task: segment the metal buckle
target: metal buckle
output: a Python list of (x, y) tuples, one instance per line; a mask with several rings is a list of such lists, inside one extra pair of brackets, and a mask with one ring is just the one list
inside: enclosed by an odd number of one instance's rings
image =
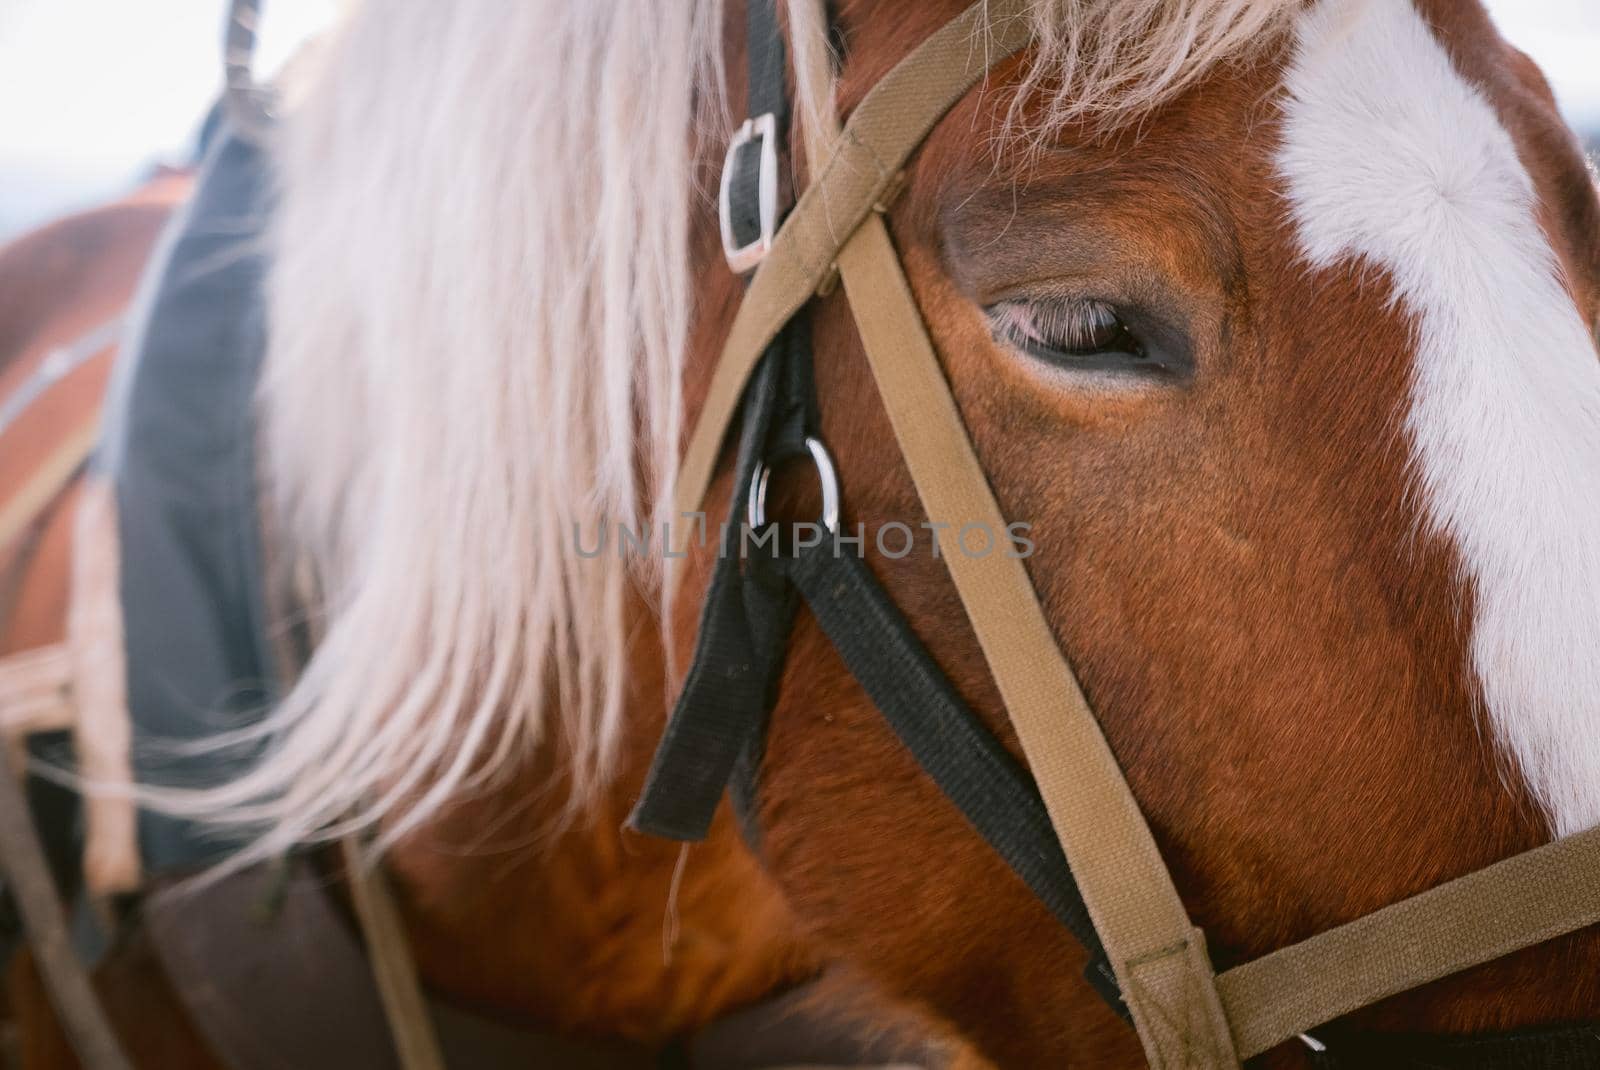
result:
[[(822, 496), (821, 520), (824, 528), (831, 533), (838, 532), (840, 515), (840, 493), (836, 469), (830, 454), (824, 444), (817, 437), (807, 436), (804, 443), (811, 456), (816, 469)], [(747, 524), (754, 531), (766, 526), (766, 501), (771, 468), (765, 461), (758, 461), (752, 473), (747, 502)]]
[[(772, 112), (745, 120), (730, 140), (721, 174), (719, 190), (719, 219), (723, 249), (728, 265), (734, 272), (742, 274), (754, 268), (772, 247), (778, 212), (778, 172), (776, 119)], [(758, 173), (758, 215), (760, 231), (756, 238), (743, 246), (736, 246), (732, 225), (730, 196), (732, 179), (740, 151), (756, 139), (760, 141)]]

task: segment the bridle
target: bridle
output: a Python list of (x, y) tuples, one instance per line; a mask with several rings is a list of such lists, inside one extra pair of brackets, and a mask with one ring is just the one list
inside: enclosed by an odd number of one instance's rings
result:
[[(685, 840), (703, 838), (725, 789), (746, 814), (792, 617), (802, 601), (912, 755), (976, 829), (1088, 951), (1090, 984), (1135, 1028), (1152, 1067), (1229, 1067), (1300, 1035), (1315, 1066), (1369, 1066), (1375, 1049), (1397, 1056), (1409, 1041), (1360, 1038), (1338, 1044), (1309, 1032), (1370, 1003), (1600, 921), (1600, 828), (1535, 848), (1216, 975), (1127, 783), (1052, 633), (1020, 559), (1004, 554), (942, 553), (1027, 759), (1021, 767), (961, 699), (857, 553), (836, 552), (840, 491), (817, 419), (806, 304), (837, 273), (918, 497), (943, 541), (974, 521), (998, 532), (1007, 527), (971, 446), (882, 216), (905, 163), (941, 117), (992, 67), (1030, 42), (1025, 0), (980, 0), (925, 41), (870, 90), (842, 130), (804, 130), (813, 178), (779, 227), (779, 162), (788, 124), (783, 44), (772, 0), (749, 0), (751, 115), (731, 143), (721, 182), (720, 220), (726, 255), (735, 271), (754, 269), (681, 466), (674, 519), (698, 514), (730, 424), (741, 417), (730, 525), (709, 586), (693, 660), (631, 824), (644, 831)], [(1470, 1038), (1423, 1038), (1416, 1057), (1449, 1066), (1600, 1066), (1600, 1031), (1584, 1027)], [(826, 537), (781, 546), (763, 504), (772, 465), (809, 457), (823, 486)], [(805, 56), (825, 56), (826, 21), (816, 0), (791, 5), (791, 32), (812, 34)], [(674, 551), (686, 552), (689, 525), (674, 528)], [(766, 535), (768, 553), (746, 554), (746, 542)]]

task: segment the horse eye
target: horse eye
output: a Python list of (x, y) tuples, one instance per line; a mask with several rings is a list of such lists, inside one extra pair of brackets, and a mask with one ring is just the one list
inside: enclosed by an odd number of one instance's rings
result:
[(1140, 363), (1146, 355), (1145, 346), (1121, 318), (1114, 307), (1102, 301), (1047, 299), (1003, 301), (990, 306), (985, 310), (997, 339), (1034, 357), (1066, 366), (1102, 368)]

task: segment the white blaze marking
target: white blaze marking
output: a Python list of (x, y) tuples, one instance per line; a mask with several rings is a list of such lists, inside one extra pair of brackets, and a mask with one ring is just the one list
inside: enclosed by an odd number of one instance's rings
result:
[(1470, 651), (1493, 729), (1561, 835), (1600, 823), (1600, 360), (1536, 217), (1534, 188), (1492, 106), (1459, 74), (1408, 0), (1325, 0), (1301, 19), (1296, 60), (1288, 73), (1284, 140), (1278, 160), (1305, 255), (1318, 268), (1359, 257), (1388, 271), (1400, 306), (1414, 318), (1418, 345), (1408, 420), (1429, 529), (1454, 540), (1477, 592)]

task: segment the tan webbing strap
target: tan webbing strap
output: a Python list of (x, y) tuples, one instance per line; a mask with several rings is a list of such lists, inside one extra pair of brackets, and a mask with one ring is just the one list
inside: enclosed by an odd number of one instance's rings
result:
[(138, 845), (138, 818), (132, 762), (132, 720), (128, 705), (126, 649), (121, 588), (120, 522), (114, 485), (108, 473), (87, 473), (76, 502), (67, 622), (67, 641), (72, 655), (73, 747), (81, 775), (102, 789), (84, 794), (82, 853), (85, 888), (97, 898), (138, 891), (144, 881)]
[[(722, 441), (749, 375), (767, 344), (808, 299), (831, 270), (839, 248), (871, 210), (902, 166), (940, 117), (978, 81), (992, 64), (1019, 50), (1029, 39), (1025, 0), (980, 0), (932, 35), (880, 80), (855, 109), (836, 151), (799, 200), (759, 268), (727, 338), (693, 434), (681, 463), (674, 495), (675, 518), (699, 510), (716, 464)], [(673, 524), (676, 550), (686, 547), (691, 525)]]
[(72, 726), (74, 718), (71, 692), (73, 656), (64, 642), (0, 657), (0, 737), (7, 742), (18, 741), (33, 733), (63, 730)]
[(1501, 861), (1230, 970), (1217, 977), (1218, 989), (1231, 1022), (1239, 1056), (1248, 1058), (1280, 1042), (1371, 1003), (1512, 952), (1600, 922), (1600, 828), (1594, 828)]
[(1136, 801), (1046, 621), (1021, 559), (997, 552), (980, 557), (962, 553), (957, 533), (966, 524), (984, 525), (995, 540), (1006, 526), (968, 439), (882, 218), (869, 218), (840, 253), (838, 264), (847, 296), (894, 431), (930, 520), (942, 528), (943, 553), (1085, 901), (1120, 983), (1149, 1060), (1157, 1069), (1229, 1067), (1237, 1064), (1200, 932), (1191, 924)]
[[(378, 861), (369, 857), (359, 836), (352, 834), (340, 838), (338, 845), (345, 878), (366, 951), (366, 957), (401, 1070), (444, 1070), (446, 1065), (437, 1024), (428, 1003), (392, 886)], [(300, 651), (297, 641), (285, 635), (276, 649), (280, 682), (286, 689), (303, 669), (310, 650), (322, 642), (322, 616), (311, 609), (325, 604), (319, 577), (307, 557), (279, 561), (285, 583), (269, 592), (276, 602), (269, 610), (277, 620), (305, 619), (308, 648)], [(265, 533), (271, 530), (263, 521), (264, 541), (272, 546)]]
[(445, 1065), (439, 1041), (392, 892), (383, 871), (365, 857), (360, 842), (351, 835), (339, 840), (348, 885), (400, 1066), (405, 1070), (444, 1070)]
[(98, 411), (73, 430), (55, 449), (14, 495), (0, 507), (0, 552), (4, 552), (43, 512), (72, 481), (92, 453), (98, 439), (100, 415)]

